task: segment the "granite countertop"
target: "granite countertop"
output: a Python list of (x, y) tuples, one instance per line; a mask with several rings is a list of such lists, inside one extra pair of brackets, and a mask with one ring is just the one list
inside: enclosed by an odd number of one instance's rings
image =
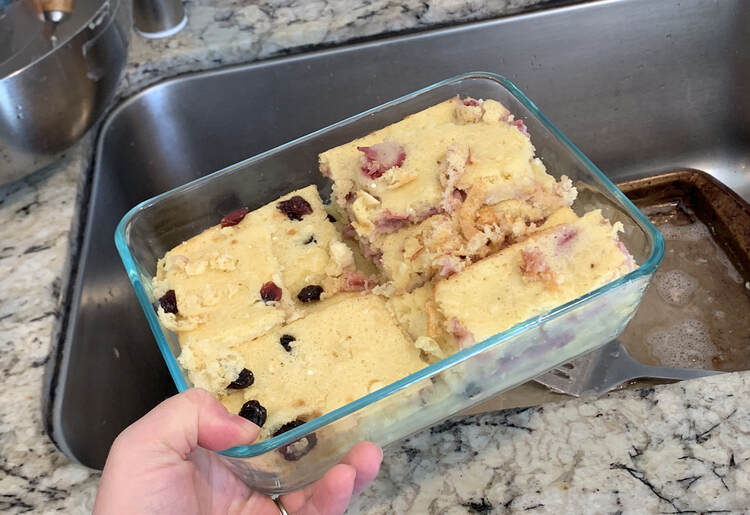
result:
[[(745, 399), (750, 395), (750, 373), (734, 373), (672, 385), (614, 393), (597, 400), (575, 400), (526, 409), (455, 418), (388, 447), (379, 479), (353, 502), (350, 513), (424, 513), (585, 512), (610, 513), (744, 511), (750, 504), (750, 417)], [(40, 401), (44, 369), (50, 357), (71, 255), (75, 253), (80, 199), (91, 163), (93, 135), (89, 134), (55, 165), (0, 190), (0, 365), (3, 394), (0, 398), (0, 510), (14, 512), (90, 512), (96, 490), (99, 473), (71, 463), (44, 434)], [(540, 2), (533, 0), (476, 1), (472, 0), (391, 1), (387, 0), (313, 0), (219, 1), (187, 2), (188, 27), (171, 39), (151, 41), (133, 35), (130, 57), (119, 94), (127, 96), (165, 77), (378, 35), (492, 17), (522, 10)]]
[(133, 37), (126, 72), (121, 87), (122, 94), (126, 96), (156, 81), (182, 73), (253, 61), (367, 38), (495, 17), (518, 12), (546, 3), (572, 3), (579, 0), (438, 0), (424, 1), (410, 0), (395, 2), (391, 0), (234, 0), (226, 1), (210, 0), (199, 2), (189, 0), (185, 3), (188, 14), (187, 28), (173, 37), (160, 40), (149, 40), (139, 37)]

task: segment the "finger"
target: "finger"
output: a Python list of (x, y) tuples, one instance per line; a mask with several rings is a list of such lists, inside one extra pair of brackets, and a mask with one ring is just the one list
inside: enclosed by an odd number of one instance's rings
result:
[(283, 503), (288, 512), (295, 515), (314, 515), (343, 514), (351, 500), (356, 474), (354, 467), (344, 464), (338, 464), (329, 470), (322, 478), (306, 488), (285, 495), (281, 497)]
[(140, 443), (149, 442), (169, 448), (183, 456), (187, 455), (199, 446), (211, 450), (222, 450), (234, 446), (252, 443), (257, 437), (259, 429), (255, 424), (241, 417), (229, 413), (219, 401), (205, 390), (194, 388), (172, 397), (159, 404), (142, 418), (123, 432), (120, 439)]
[(252, 491), (249, 498), (239, 506), (231, 506), (225, 511), (228, 513), (234, 513), (258, 515), (279, 515), (280, 511), (274, 501), (268, 496), (260, 493), (256, 491)]
[(356, 469), (356, 475), (353, 494), (355, 495), (361, 492), (377, 476), (382, 461), (383, 455), (382, 450), (376, 444), (369, 442), (360, 442), (353, 447), (339, 462), (350, 465)]
[[(339, 463), (350, 466), (355, 472), (355, 476), (351, 492), (346, 498), (346, 505), (350, 500), (351, 496), (358, 493), (368, 485), (377, 476), (382, 459), (382, 450), (376, 445), (370, 442), (360, 442), (353, 447), (342, 459)], [(322, 486), (326, 488), (335, 487), (338, 483), (338, 487), (347, 486), (340, 481), (345, 478), (334, 476), (332, 480), (329, 476), (330, 472), (319, 481), (302, 490), (285, 495), (282, 500), (290, 513), (305, 513), (304, 509), (317, 505), (312, 502), (315, 492), (319, 490), (323, 481), (328, 481)], [(320, 513), (326, 513), (325, 509)]]

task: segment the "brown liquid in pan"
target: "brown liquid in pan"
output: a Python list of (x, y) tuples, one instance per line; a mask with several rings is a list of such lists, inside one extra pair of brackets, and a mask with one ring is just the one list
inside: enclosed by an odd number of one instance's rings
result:
[(680, 201), (673, 201), (661, 205), (639, 206), (655, 224), (665, 238), (665, 257), (644, 297), (636, 315), (621, 336), (621, 340), (636, 359), (648, 364), (733, 371), (750, 369), (750, 292), (745, 285), (746, 281), (711, 234), (706, 224), (698, 219), (691, 208)]

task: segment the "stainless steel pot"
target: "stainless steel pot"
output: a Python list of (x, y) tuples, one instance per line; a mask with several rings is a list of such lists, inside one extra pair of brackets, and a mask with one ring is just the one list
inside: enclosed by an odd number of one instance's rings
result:
[(112, 100), (126, 61), (131, 25), (131, 6), (128, 0), (76, 0), (73, 10), (57, 24), (44, 17), (39, 0), (16, 0), (0, 8), (0, 184), (8, 183), (49, 164), (78, 139), (103, 113)]

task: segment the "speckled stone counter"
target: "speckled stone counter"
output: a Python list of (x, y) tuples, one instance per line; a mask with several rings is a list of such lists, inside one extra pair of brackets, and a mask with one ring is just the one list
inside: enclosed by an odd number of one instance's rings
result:
[[(171, 38), (155, 40), (133, 37), (129, 60), (121, 89), (122, 94), (127, 95), (161, 79), (182, 73), (247, 62), (361, 39), (489, 18), (519, 12), (551, 0), (403, 0), (261, 0), (197, 1), (187, 0), (186, 5), (188, 16), (187, 28)], [(558, 3), (572, 3), (577, 0), (554, 0)]]
[(659, 387), (615, 393), (594, 401), (576, 400), (521, 410), (513, 410), (450, 420), (386, 449), (384, 467), (377, 481), (355, 501), (350, 511), (372, 514), (411, 513), (445, 514), (530, 512), (537, 513), (663, 513), (747, 512), (750, 507), (750, 411), (747, 394), (750, 389), (750, 373), (737, 373)]
[(59, 298), (65, 282), (71, 246), (71, 227), (76, 224), (79, 202), (78, 193), (90, 160), (91, 148), (90, 138), (86, 138), (67, 153), (60, 163), (12, 185), (0, 188), (0, 360), (2, 394), (0, 398), (0, 511), (23, 512), (42, 512), (60, 509), (66, 512), (90, 512), (99, 475), (72, 463), (57, 450), (44, 433), (40, 398), (45, 367), (51, 357), (51, 343), (60, 311)]
[[(673, 513), (724, 510), (743, 512), (750, 503), (750, 419), (746, 400), (750, 394), (750, 373), (743, 372), (640, 391), (619, 392), (595, 401), (575, 401), (450, 420), (387, 448), (381, 476), (352, 505), (350, 513), (493, 513), (520, 512)], [(40, 402), (44, 370), (50, 358), (60, 310), (60, 297), (74, 253), (81, 193), (90, 169), (93, 135), (89, 135), (56, 165), (0, 190), (0, 365), (3, 394), (0, 398), (0, 511), (88, 513), (92, 507), (99, 474), (69, 462), (44, 435)], [(170, 40), (148, 41), (133, 35), (131, 54), (120, 91), (124, 97), (166, 77), (372, 36), (491, 17), (521, 10), (538, 2), (531, 0), (476, 1), (468, 0), (401, 1), (286, 0), (187, 2), (188, 28)]]

